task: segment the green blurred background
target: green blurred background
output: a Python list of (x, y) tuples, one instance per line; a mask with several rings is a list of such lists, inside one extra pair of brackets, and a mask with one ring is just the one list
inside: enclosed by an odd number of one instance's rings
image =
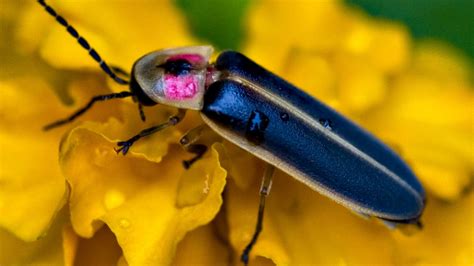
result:
[[(361, 8), (371, 15), (390, 19), (401, 22), (408, 26), (414, 38), (436, 38), (450, 43), (472, 59), (474, 58), (474, 40), (472, 32), (474, 25), (473, 13), (474, 9), (474, 0), (345, 0), (350, 5)], [(193, 31), (196, 35), (212, 43), (222, 49), (237, 49), (240, 43), (245, 37), (242, 25), (243, 16), (252, 0), (176, 0), (179, 6), (186, 14)]]

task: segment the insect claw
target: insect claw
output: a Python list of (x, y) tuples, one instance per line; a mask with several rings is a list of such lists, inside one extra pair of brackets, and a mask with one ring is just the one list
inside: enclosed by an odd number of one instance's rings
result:
[(114, 148), (114, 150), (118, 155), (122, 149), (123, 148)]
[(248, 258), (248, 254), (249, 253), (245, 252), (241, 255), (241, 260), (244, 264), (245, 265), (247, 266), (248, 264), (249, 256)]
[(119, 146), (119, 148), (114, 148), (115, 151), (118, 155), (121, 151), (123, 155), (125, 155), (127, 154), (129, 149), (133, 144), (133, 142), (126, 141), (122, 141), (117, 143), (117, 146)]
[(117, 154), (117, 155), (124, 150), (124, 147), (119, 147), (121, 148), (114, 148), (114, 150)]
[(188, 160), (183, 160), (182, 162), (183, 166), (185, 169), (189, 169), (192, 163), (193, 162), (191, 162)]

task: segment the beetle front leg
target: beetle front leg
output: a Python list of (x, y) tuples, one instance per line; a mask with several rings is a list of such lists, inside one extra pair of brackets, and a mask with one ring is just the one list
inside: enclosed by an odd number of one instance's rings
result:
[[(127, 78), (130, 78), (130, 73), (120, 67), (113, 65), (110, 66), (110, 67), (114, 73), (123, 76)], [(146, 121), (145, 112), (144, 114), (143, 106), (139, 101), (138, 104), (138, 109), (141, 120), (144, 122)], [(137, 101), (135, 98), (134, 101)]]
[(275, 168), (273, 165), (267, 164), (265, 170), (261, 185), (260, 192), (260, 202), (259, 206), (257, 222), (255, 231), (253, 236), (251, 240), (244, 250), (241, 256), (241, 261), (246, 265), (248, 265), (249, 258), (249, 254), (257, 240), (259, 235), (262, 230), (263, 219), (265, 203), (266, 198), (269, 194), (271, 189), (273, 175)]
[(207, 146), (203, 144), (195, 144), (199, 139), (202, 134), (203, 130), (205, 129), (205, 125), (201, 125), (195, 128), (194, 128), (189, 131), (180, 139), (180, 143), (184, 150), (185, 150), (190, 153), (196, 154), (195, 157), (194, 157), (189, 160), (185, 160), (183, 161), (183, 165), (185, 169), (189, 169), (193, 163), (194, 163), (198, 160), (204, 155), (207, 150)]
[(170, 126), (174, 126), (180, 122), (181, 122), (185, 115), (186, 111), (185, 109), (179, 109), (178, 113), (175, 115), (170, 117), (167, 122), (142, 130), (141, 132), (129, 139), (125, 141), (121, 141), (116, 144), (120, 147), (114, 150), (118, 153), (120, 153), (121, 152), (124, 156), (128, 152), (130, 148), (135, 142), (143, 137), (153, 134), (162, 130)]

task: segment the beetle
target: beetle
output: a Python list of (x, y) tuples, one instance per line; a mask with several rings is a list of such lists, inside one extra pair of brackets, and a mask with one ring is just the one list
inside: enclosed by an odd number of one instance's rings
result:
[[(288, 174), (307, 186), (359, 214), (378, 218), (391, 225), (404, 224), (416, 224), (421, 226), (420, 220), (425, 204), (425, 193), (423, 187), (408, 166), (388, 147), (368, 132), (335, 111), (259, 65), (245, 56), (235, 51), (223, 51), (214, 63), (208, 63), (214, 49), (210, 46), (184, 47), (154, 51), (138, 59), (132, 67), (130, 81), (118, 76), (126, 71), (110, 67), (79, 33), (71, 25), (43, 0), (37, 1), (67, 30), (100, 66), (105, 73), (119, 84), (129, 86), (129, 91), (96, 96), (87, 105), (68, 117), (45, 126), (46, 130), (71, 122), (88, 110), (95, 102), (127, 97), (131, 97), (137, 102), (142, 120), (146, 120), (142, 107), (162, 104), (178, 108), (178, 113), (162, 124), (145, 129), (129, 139), (118, 143), (117, 153), (125, 155), (133, 144), (141, 138), (177, 124), (183, 119), (187, 110), (199, 111), (205, 124), (224, 138), (266, 162), (266, 166), (260, 190), (260, 201), (256, 228), (252, 238), (242, 253), (241, 261), (248, 265), (249, 255), (262, 229), (265, 200), (270, 191), (275, 167)], [(183, 163), (187, 169), (206, 152), (207, 146), (196, 144), (203, 127), (190, 130), (179, 142), (188, 151), (196, 156)]]

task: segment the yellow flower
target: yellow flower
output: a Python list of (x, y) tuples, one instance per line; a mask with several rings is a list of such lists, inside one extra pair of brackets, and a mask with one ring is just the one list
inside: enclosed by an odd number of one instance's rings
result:
[[(201, 123), (199, 115), (191, 112), (178, 127), (165, 130), (138, 142), (126, 156), (117, 156), (113, 150), (117, 141), (127, 139), (145, 127), (165, 121), (176, 110), (162, 106), (146, 109), (147, 123), (140, 122), (136, 105), (127, 99), (96, 104), (92, 110), (71, 125), (48, 132), (41, 131), (43, 125), (69, 114), (87, 102), (92, 96), (126, 89), (109, 81), (80, 46), (35, 3), (18, 3), (10, 0), (0, 12), (0, 21), (8, 30), (0, 32), (1, 45), (0, 106), (1, 147), (0, 158), (0, 264), (94, 265), (216, 265), (239, 264), (240, 253), (251, 238), (256, 222), (259, 183), (263, 172), (263, 163), (244, 151), (208, 132), (204, 138), (210, 148), (205, 157), (186, 172), (180, 162), (191, 157), (176, 144), (183, 133)], [(421, 180), (428, 193), (423, 230), (412, 235), (386, 229), (381, 223), (362, 219), (281, 172), (277, 172), (267, 203), (263, 231), (251, 254), (251, 265), (271, 264), (284, 265), (318, 264), (327, 265), (381, 264), (386, 265), (471, 265), (474, 261), (473, 219), (474, 195), (470, 189), (473, 170), (473, 95), (470, 62), (437, 42), (414, 43), (405, 28), (398, 24), (374, 19), (337, 1), (276, 1), (262, 0), (251, 5), (247, 19), (248, 37), (241, 50), (248, 56), (361, 124), (394, 148), (409, 163)], [(184, 19), (173, 4), (167, 1), (141, 1), (135, 5), (125, 2), (87, 1), (51, 1), (52, 5), (78, 29), (109, 63), (128, 69), (142, 54), (161, 48), (199, 44), (187, 30)]]

